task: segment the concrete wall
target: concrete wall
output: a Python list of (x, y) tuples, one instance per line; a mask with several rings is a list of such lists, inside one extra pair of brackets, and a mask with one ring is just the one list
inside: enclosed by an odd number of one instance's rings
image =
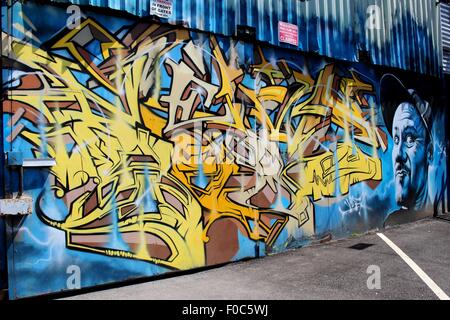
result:
[[(255, 43), (249, 43), (141, 20), (84, 11), (85, 17), (77, 27), (63, 8), (28, 4), (12, 15), (23, 21), (2, 32), (3, 41), (12, 44), (1, 51), (6, 96), (3, 100), (5, 150), (20, 152), (24, 159), (54, 159), (57, 164), (47, 169), (27, 169), (24, 174), (24, 190), (33, 200), (33, 215), (8, 220), (8, 261), (10, 298), (18, 298), (195, 268), (278, 252), (306, 245), (317, 239), (336, 239), (382, 227), (386, 223), (397, 223), (429, 216), (442, 199), (447, 181), (445, 143), (445, 117), (438, 79), (401, 71), (333, 60)], [(7, 186), (14, 195), (18, 191), (18, 174), (13, 170), (7, 170)], [(33, 33), (22, 33), (30, 27)]]

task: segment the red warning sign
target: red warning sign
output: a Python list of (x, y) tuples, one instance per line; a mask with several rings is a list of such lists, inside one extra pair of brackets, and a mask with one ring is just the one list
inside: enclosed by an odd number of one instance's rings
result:
[(279, 35), (279, 42), (282, 42), (298, 46), (298, 26), (296, 25), (280, 21), (279, 21), (278, 25)]

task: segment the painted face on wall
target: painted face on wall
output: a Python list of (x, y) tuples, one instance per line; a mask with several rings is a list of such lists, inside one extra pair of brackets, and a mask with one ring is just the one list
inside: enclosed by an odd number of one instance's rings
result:
[(423, 197), (427, 192), (428, 163), (427, 150), (427, 132), (422, 120), (415, 107), (409, 103), (403, 103), (398, 106), (394, 117), (392, 133), (394, 141), (394, 148), (392, 154), (393, 165), (395, 180), (395, 191), (397, 204), (405, 208), (419, 210), (421, 205), (418, 197)]

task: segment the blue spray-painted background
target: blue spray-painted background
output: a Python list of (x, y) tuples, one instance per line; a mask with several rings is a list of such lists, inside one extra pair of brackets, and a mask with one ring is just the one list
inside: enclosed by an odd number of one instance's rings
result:
[[(434, 78), (309, 55), (264, 45), (246, 44), (217, 36), (217, 48), (209, 35), (181, 30), (172, 27), (161, 31), (176, 34), (180, 43), (167, 47), (164, 55), (158, 58), (159, 69), (153, 66), (160, 82), (158, 91), (153, 84), (150, 95), (161, 102), (166, 95), (169, 106), (164, 112), (162, 105), (139, 96), (139, 100), (151, 111), (141, 111), (139, 127), (145, 128), (161, 140), (173, 139), (158, 128), (158, 122), (171, 117), (170, 103), (184, 100), (171, 96), (184, 81), (175, 82), (174, 77), (188, 78), (192, 69), (196, 77), (190, 77), (203, 90), (212, 92), (223, 83), (219, 72), (224, 65), (214, 66), (214, 61), (220, 61), (220, 54), (211, 50), (220, 48), (230, 77), (241, 69), (242, 75), (228, 82), (235, 84), (231, 103), (219, 99), (207, 106), (207, 97), (201, 90), (198, 110), (210, 109), (212, 116), (222, 116), (220, 106), (245, 105), (241, 117), (248, 120), (241, 132), (256, 132), (265, 126), (253, 119), (258, 115), (252, 111), (260, 102), (268, 111), (268, 123), (275, 123), (280, 110), (292, 98), (294, 108), (318, 94), (312, 89), (297, 100), (293, 98), (308, 81), (319, 87), (320, 75), (327, 71), (330, 64), (334, 65), (333, 74), (348, 82), (355, 79), (370, 86), (360, 97), (368, 101), (366, 106), (351, 95), (352, 106), (348, 110), (363, 108), (362, 121), (369, 123), (367, 127), (385, 138), (386, 150), (357, 140), (359, 132), (350, 130), (350, 143), (367, 158), (379, 159), (381, 172), (368, 171), (360, 182), (351, 183), (348, 193), (342, 195), (338, 190), (315, 200), (310, 194), (298, 199), (291, 194), (281, 197), (282, 207), (270, 194), (269, 186), (274, 183), (280, 195), (289, 188), (285, 183), (286, 174), (273, 177), (264, 171), (255, 174), (265, 184), (247, 203), (247, 207), (256, 208), (268, 235), (254, 228), (258, 221), (250, 219), (235, 229), (228, 220), (217, 220), (219, 227), (210, 229), (218, 235), (201, 248), (196, 246), (193, 250), (204, 250), (204, 257), (191, 263), (195, 267), (255, 256), (255, 244), (259, 241), (259, 254), (264, 255), (266, 251), (276, 252), (308, 244), (311, 240), (331, 234), (335, 239), (381, 227), (389, 214), (399, 209), (394, 196), (392, 158), (393, 140), (386, 130), (380, 104), (380, 79), (384, 74), (393, 72), (410, 88), (416, 88), (422, 95), (439, 97), (439, 81)], [(78, 266), (81, 271), (81, 288), (140, 277), (152, 276), (178, 269), (192, 268), (190, 264), (171, 265), (169, 261), (147, 261), (121, 237), (126, 233), (113, 217), (109, 234), (114, 239), (104, 245), (107, 249), (136, 254), (133, 258), (111, 257), (103, 247), (89, 244), (83, 247), (69, 246), (69, 236), (78, 235), (77, 230), (51, 222), (64, 220), (74, 215), (66, 200), (54, 195), (55, 181), (53, 176), (61, 178), (55, 171), (33, 170), (26, 172), (25, 191), (35, 199), (35, 208), (41, 210), (21, 220), (15, 220), (12, 233), (8, 233), (9, 285), (11, 298), (16, 298), (67, 290), (70, 266)], [(55, 58), (64, 57), (73, 62), (72, 69), (82, 66), (76, 73), (78, 83), (88, 88), (93, 76), (83, 63), (78, 65), (72, 51), (65, 49), (52, 50), (52, 45), (70, 32), (66, 27), (66, 9), (30, 3), (22, 6), (17, 5), (12, 19), (18, 23), (10, 34), (43, 51), (28, 53), (21, 51), (2, 57), (6, 61), (16, 60), (17, 64), (4, 70), (4, 88), (12, 91), (9, 99), (3, 106), (5, 125), (21, 107), (26, 113), (14, 126), (4, 125), (5, 150), (22, 151), (24, 158), (46, 157), (49, 130), (45, 128), (43, 113), (28, 114), (25, 110), (41, 110), (45, 95), (26, 106), (21, 105), (11, 112), (11, 102), (23, 101), (19, 90), (28, 90), (37, 79), (24, 77), (32, 74), (32, 67), (44, 74), (49, 70), (29, 61), (45, 51)], [(446, 154), (444, 136), (445, 120), (443, 106), (433, 102), (433, 132), (434, 156), (429, 168), (428, 183), (431, 199), (442, 193), (446, 183)], [(99, 26), (101, 30), (90, 25), (92, 37), (106, 44), (102, 31), (125, 43), (127, 34), (136, 39), (155, 24), (147, 24), (135, 33), (129, 31), (139, 20), (99, 14), (85, 11), (85, 15)], [(210, 200), (205, 195), (197, 197), (195, 190), (213, 192), (204, 179), (211, 178), (207, 168), (194, 170), (192, 179), (184, 181), (184, 172), (173, 164), (171, 176), (179, 177), (180, 192), (191, 193), (192, 211), (201, 209), (203, 217), (199, 222), (205, 229), (211, 216)], [(332, 123), (321, 143), (308, 157), (320, 156), (334, 144), (327, 136), (344, 137), (350, 128), (357, 125), (350, 115), (348, 127)], [(84, 45), (90, 55), (89, 63), (99, 67), (108, 60), (91, 39)], [(180, 202), (157, 199), (157, 191), (152, 191), (147, 201), (142, 203), (144, 210), (153, 213), (163, 204)], [(280, 140), (276, 145), (280, 155), (272, 150), (270, 155), (284, 167), (291, 162), (285, 154), (290, 144)], [(190, 41), (200, 50), (204, 60), (205, 74), (200, 83), (201, 63), (193, 50), (191, 60), (182, 55)], [(97, 78), (98, 86), (93, 92), (105, 100), (120, 103), (102, 81)], [(295, 214), (300, 213), (300, 200), (307, 204), (304, 211), (310, 215), (304, 224), (289, 222)], [(26, 36), (17, 25), (27, 26), (23, 16), (33, 23), (33, 37)], [(113, 198), (112, 209), (106, 213), (113, 216), (122, 209)], [(17, 176), (8, 176), (7, 184), (16, 191)], [(276, 91), (285, 98), (277, 102), (277, 96), (269, 98), (262, 93)], [(23, 135), (26, 130), (37, 133), (41, 143), (37, 146), (31, 135)], [(61, 101), (56, 108), (55, 119), (60, 116), (58, 112), (67, 112)], [(67, 124), (56, 119), (52, 130), (58, 130)], [(147, 171), (144, 181), (153, 187), (154, 182)], [(67, 167), (78, 165), (76, 159), (68, 157)], [(65, 168), (56, 155), (58, 166), (69, 174), (71, 168)], [(297, 130), (302, 120), (293, 120), (292, 130)], [(51, 61), (47, 67), (62, 74), (64, 69), (56, 69)], [(278, 233), (275, 226), (277, 220), (285, 223)], [(317, 110), (312, 109), (304, 115), (317, 117)], [(57, 90), (58, 86), (52, 81), (45, 83)], [(171, 68), (167, 67), (168, 58), (175, 62)], [(246, 207), (237, 198), (237, 203), (243, 211)], [(236, 203), (223, 203), (233, 210)], [(64, 145), (73, 152), (73, 142)], [(27, 129), (17, 135), (18, 126)], [(328, 109), (335, 107), (335, 103), (325, 104)], [(322, 114), (322, 123), (331, 120)], [(135, 48), (123, 56), (136, 54)], [(154, 161), (142, 150), (148, 162)], [(232, 67), (233, 56), (237, 58), (237, 64)], [(279, 65), (284, 61), (288, 67), (284, 69)], [(37, 92), (24, 91), (31, 97)], [(220, 127), (222, 123), (206, 120)], [(247, 222), (251, 232), (246, 234)], [(146, 45), (142, 40), (137, 47)], [(152, 42), (159, 38), (153, 34)], [(338, 85), (330, 89), (340, 90)], [(8, 30), (4, 23), (1, 29)], [(4, 6), (1, 14), (6, 15)], [(183, 63), (183, 68), (175, 69)]]

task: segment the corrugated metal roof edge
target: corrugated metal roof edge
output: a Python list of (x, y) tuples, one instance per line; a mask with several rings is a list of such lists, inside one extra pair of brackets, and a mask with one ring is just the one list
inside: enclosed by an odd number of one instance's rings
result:
[(441, 35), (440, 33), (441, 40), (440, 38), (442, 44), (441, 49), (442, 69), (444, 74), (450, 74), (450, 21), (445, 19), (449, 19), (450, 13), (450, 4), (440, 3), (440, 25)]
[[(148, 15), (150, 16), (141, 16), (133, 14), (125, 10), (120, 10), (107, 7), (102, 7), (88, 4), (74, 4), (76, 5), (87, 10), (95, 13), (116, 15), (122, 18), (138, 19), (142, 19), (145, 21), (154, 21), (163, 25), (183, 28), (190, 31), (207, 34), (223, 36), (224, 37), (229, 37), (235, 40), (243, 40), (234, 35), (229, 35), (221, 33), (216, 33), (191, 27), (184, 21), (174, 21), (177, 23), (169, 23), (167, 19), (163, 19), (156, 16)], [(444, 75), (443, 69), (441, 68), (439, 75), (428, 73), (422, 73), (418, 71), (411, 70), (398, 67), (378, 64), (340, 59), (335, 57), (323, 55), (313, 51), (305, 51), (298, 48), (294, 48), (284, 47), (270, 43), (270, 42), (255, 39), (251, 42), (257, 45), (263, 45), (268, 47), (302, 53), (310, 57), (314, 57), (327, 59), (331, 59), (335, 61), (341, 61), (349, 64), (354, 63), (358, 63), (377, 68), (384, 68), (392, 71), (407, 72), (415, 74), (420, 74), (429, 77), (443, 79)], [(69, 0), (62, 0), (65, 2), (57, 2), (54, 0), (14, 0), (16, 3), (17, 1), (24, 2), (31, 1), (37, 3), (66, 8), (69, 4), (73, 4), (73, 1)]]

